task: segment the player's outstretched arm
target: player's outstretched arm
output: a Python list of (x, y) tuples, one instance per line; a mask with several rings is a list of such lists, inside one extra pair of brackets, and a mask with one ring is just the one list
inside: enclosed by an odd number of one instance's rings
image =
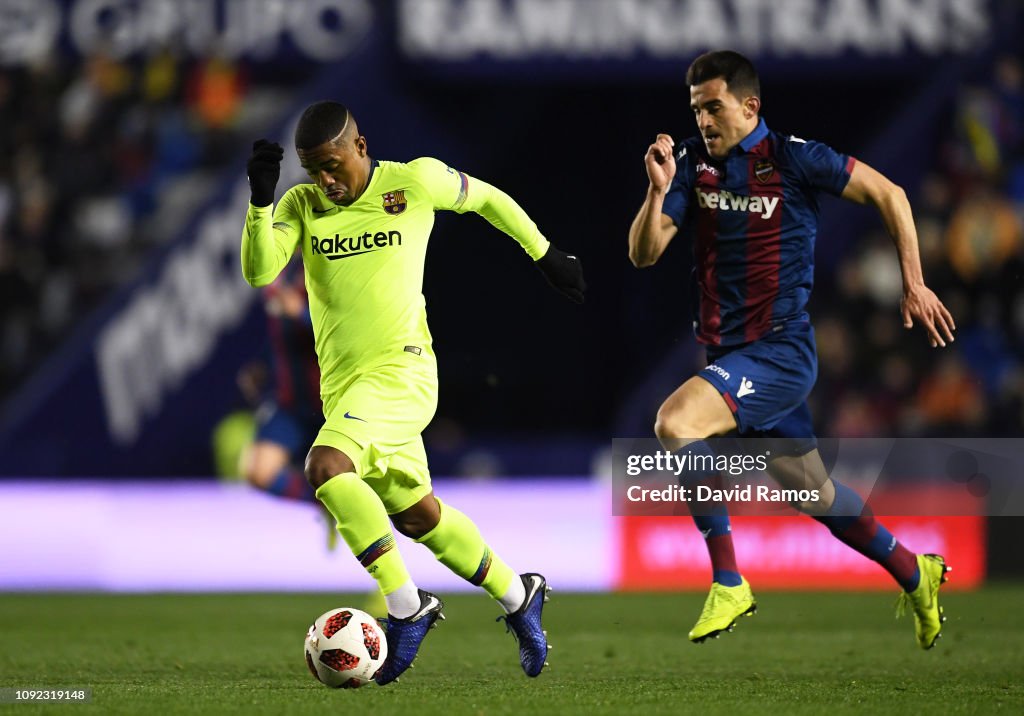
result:
[(241, 257), (243, 277), (251, 286), (258, 287), (270, 285), (287, 263), (295, 249), (299, 238), (299, 220), (286, 196), (275, 211), (273, 205), (274, 192), (280, 175), (280, 165), (283, 158), (283, 150), (280, 145), (261, 139), (254, 143), (253, 152), (247, 164), (247, 173), (250, 185), (251, 196), (242, 236)]
[(464, 202), (459, 208), (459, 212), (472, 211), (477, 213), (498, 229), (509, 235), (522, 245), (551, 286), (576, 303), (583, 303), (586, 288), (581, 264), (577, 256), (566, 253), (560, 250), (543, 237), (536, 225), (519, 205), (503, 191), (478, 179), (466, 177), (468, 190)]
[(677, 229), (671, 218), (662, 212), (662, 208), (676, 171), (676, 164), (673, 154), (673, 140), (668, 134), (658, 134), (656, 140), (648, 149), (645, 155), (645, 165), (650, 182), (645, 200), (631, 226), (629, 233), (629, 257), (634, 266), (641, 268), (655, 264), (676, 233)]
[(946, 343), (954, 340), (955, 323), (951, 314), (934, 292), (925, 285), (920, 260), (918, 241), (909, 202), (903, 189), (866, 164), (858, 161), (854, 166), (850, 179), (842, 194), (843, 198), (862, 204), (870, 203), (878, 209), (897, 249), (903, 280), (903, 296), (901, 300), (901, 311), (905, 329), (911, 329), (915, 319), (925, 327), (932, 347), (945, 347)]

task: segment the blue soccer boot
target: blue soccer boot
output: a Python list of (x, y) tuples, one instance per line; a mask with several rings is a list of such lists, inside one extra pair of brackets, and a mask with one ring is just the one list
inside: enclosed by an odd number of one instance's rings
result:
[(385, 685), (394, 681), (411, 666), (425, 637), (430, 629), (435, 626), (437, 620), (445, 620), (442, 613), (443, 603), (437, 596), (423, 590), (418, 590), (421, 601), (420, 609), (410, 617), (401, 620), (390, 615), (382, 621), (386, 634), (388, 654), (384, 664), (375, 674), (374, 679), (378, 685)]
[(542, 625), (542, 614), (544, 603), (548, 601), (547, 594), (550, 590), (543, 575), (533, 573), (520, 575), (527, 593), (522, 606), (516, 611), (496, 619), (505, 621), (508, 631), (513, 634), (518, 644), (521, 666), (528, 677), (537, 677), (547, 664), (546, 658), (551, 646), (547, 643), (547, 634)]

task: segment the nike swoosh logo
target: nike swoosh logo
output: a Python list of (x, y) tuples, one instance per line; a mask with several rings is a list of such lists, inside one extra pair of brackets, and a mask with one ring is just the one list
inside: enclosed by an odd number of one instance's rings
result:
[(320, 209), (314, 208), (312, 209), (313, 213), (321, 214), (322, 213), (326, 213), (338, 208), (339, 207), (335, 206), (333, 207), (329, 207), (325, 209)]
[(350, 414), (351, 413), (347, 412), (343, 416), (348, 419), (358, 420), (363, 422), (367, 422), (366, 420)]
[(440, 601), (435, 597), (431, 596), (429, 602), (420, 609), (416, 614), (409, 618), (410, 621), (416, 621), (440, 605)]

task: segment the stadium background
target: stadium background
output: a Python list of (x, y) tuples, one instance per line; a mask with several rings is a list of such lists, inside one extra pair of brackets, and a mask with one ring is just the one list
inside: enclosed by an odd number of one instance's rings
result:
[[(821, 434), (839, 437), (1019, 437), (1024, 419), (1024, 283), (1024, 102), (1019, 9), (1012, 2), (891, 0), (796, 3), (430, 1), (125, 0), (5, 1), (0, 6), (0, 455), (0, 590), (360, 589), (366, 578), (347, 557), (318, 550), (324, 538), (314, 511), (217, 480), (212, 434), (223, 417), (246, 407), (234, 376), (266, 340), (259, 299), (238, 276), (237, 246), (247, 195), (243, 169), (252, 139), (265, 136), (287, 143), (296, 114), (310, 101), (333, 97), (352, 107), (374, 157), (403, 160), (427, 154), (496, 184), (516, 198), (557, 245), (581, 255), (590, 288), (584, 307), (570, 305), (547, 287), (517, 246), (476, 218), (438, 215), (424, 287), (441, 373), (440, 406), (426, 437), (439, 489), (476, 518), (512, 563), (547, 571), (553, 582), (579, 589), (697, 586), (707, 578), (698, 537), (688, 524), (634, 526), (611, 516), (604, 477), (612, 436), (648, 436), (659, 400), (700, 364), (689, 330), (688, 251), (676, 245), (658, 266), (639, 273), (627, 262), (624, 237), (646, 187), (642, 156), (654, 133), (693, 134), (683, 73), (692, 56), (711, 46), (748, 51), (761, 69), (765, 117), (772, 128), (820, 140), (867, 161), (906, 187), (915, 208), (926, 278), (957, 317), (958, 341), (940, 354), (929, 350), (922, 334), (899, 330), (897, 260), (875, 212), (825, 199), (813, 309), (822, 371), (812, 401)], [(772, 587), (888, 587), (883, 574), (833, 546), (815, 524), (771, 519), (737, 530), (739, 559), (761, 564)], [(960, 588), (1024, 570), (1015, 550), (1019, 518), (946, 518), (893, 521), (894, 532), (960, 551)], [(405, 550), (420, 581), (453, 590), (463, 587), (417, 551)], [(290, 156), (278, 192), (301, 177)], [(524, 514), (536, 528), (523, 536)]]

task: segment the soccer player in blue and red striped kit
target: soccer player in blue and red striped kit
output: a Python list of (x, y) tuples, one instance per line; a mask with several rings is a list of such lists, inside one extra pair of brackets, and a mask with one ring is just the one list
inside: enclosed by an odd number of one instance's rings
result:
[[(820, 498), (797, 506), (827, 527), (838, 539), (885, 568), (902, 588), (901, 604), (912, 606), (917, 642), (925, 650), (935, 645), (944, 619), (936, 598), (948, 568), (940, 555), (910, 553), (874, 516), (855, 491), (829, 477), (819, 455), (806, 400), (818, 373), (814, 335), (805, 307), (813, 284), (813, 254), (819, 214), (817, 195), (824, 192), (876, 208), (894, 241), (903, 277), (902, 318), (907, 329), (916, 321), (924, 326), (932, 347), (942, 347), (953, 340), (954, 322), (946, 307), (924, 283), (911, 208), (903, 190), (864, 163), (820, 143), (772, 132), (762, 119), (759, 80), (751, 61), (733, 51), (718, 51), (699, 56), (687, 70), (691, 104), (700, 134), (675, 147), (671, 136), (660, 133), (644, 157), (650, 183), (645, 200), (629, 231), (629, 257), (637, 268), (653, 265), (678, 233), (693, 242), (697, 304), (696, 336), (707, 352), (707, 367), (686, 381), (665, 400), (658, 412), (654, 431), (666, 449), (713, 454), (707, 439), (732, 433), (781, 440), (786, 450), (772, 452), (768, 473), (786, 488), (818, 488)], [(739, 616), (756, 611), (755, 597), (735, 562), (728, 512), (721, 503), (692, 515), (706, 542), (713, 568), (713, 586), (689, 640), (699, 643), (732, 627)]]
[(248, 447), (242, 457), (242, 475), (253, 486), (278, 496), (319, 504), (303, 473), (303, 463), (306, 451), (324, 421), (319, 390), (320, 376), (313, 340), (312, 326), (301, 261), (293, 259), (272, 284), (263, 288), (263, 301), (267, 316), (269, 385), (256, 413), (257, 431), (253, 444)]

